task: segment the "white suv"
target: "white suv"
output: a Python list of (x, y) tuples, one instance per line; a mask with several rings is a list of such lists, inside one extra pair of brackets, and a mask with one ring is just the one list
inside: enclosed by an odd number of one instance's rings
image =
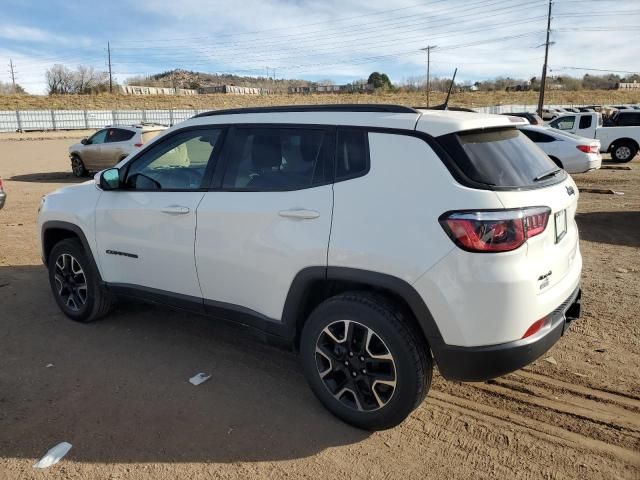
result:
[(109, 126), (98, 131), (90, 137), (82, 139), (82, 141), (69, 147), (69, 154), (73, 174), (78, 177), (83, 177), (93, 172), (112, 167), (168, 128), (163, 125), (145, 123), (131, 126)]
[(575, 220), (578, 192), (573, 180), (517, 129), (519, 119), (475, 113), (423, 110), (391, 105), (327, 105), (226, 110), (201, 114), (172, 128), (118, 165), (95, 176), (95, 181), (58, 190), (43, 199), (39, 217), (42, 251), (54, 297), (66, 316), (85, 323), (106, 314), (117, 295), (133, 296), (255, 327), (270, 341), (296, 349), (312, 390), (329, 410), (351, 424), (372, 430), (396, 426), (423, 400), (430, 386), (433, 360), (445, 379), (480, 382), (523, 367), (547, 351), (579, 314), (581, 259)]

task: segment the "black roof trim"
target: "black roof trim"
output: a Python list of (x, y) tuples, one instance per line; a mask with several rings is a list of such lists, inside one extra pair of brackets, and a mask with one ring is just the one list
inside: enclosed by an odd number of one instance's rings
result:
[(263, 113), (292, 112), (372, 112), (395, 113), (421, 113), (410, 107), (388, 104), (322, 104), (320, 105), (295, 105), (241, 108), (217, 110), (196, 114), (193, 118), (221, 115), (238, 114)]

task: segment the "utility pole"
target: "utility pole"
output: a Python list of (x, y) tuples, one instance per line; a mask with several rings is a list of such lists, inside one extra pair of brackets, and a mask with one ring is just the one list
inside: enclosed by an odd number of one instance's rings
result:
[(427, 52), (427, 107), (431, 106), (430, 105), (430, 52), (431, 50), (436, 48), (436, 46), (434, 45), (428, 45), (427, 47), (420, 49)]
[(108, 41), (108, 60), (109, 80), (109, 93), (113, 93), (112, 84), (112, 70), (111, 59), (110, 44)]
[(548, 16), (546, 37), (545, 48), (545, 55), (540, 87), (538, 106), (538, 115), (542, 116), (542, 112), (544, 104), (544, 100), (546, 81), (547, 72), (548, 54), (550, 42), (551, 20), (552, 4), (552, 0), (549, 0), (548, 9)]
[(15, 71), (15, 68), (13, 62), (12, 64), (12, 59), (10, 59), (10, 63), (9, 65), (10, 69), (10, 73), (12, 80), (13, 89), (13, 93), (16, 93), (17, 89), (16, 91)]

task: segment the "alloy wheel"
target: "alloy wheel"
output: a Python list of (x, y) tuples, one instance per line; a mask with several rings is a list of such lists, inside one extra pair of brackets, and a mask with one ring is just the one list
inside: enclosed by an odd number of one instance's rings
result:
[(59, 256), (56, 261), (54, 278), (57, 289), (57, 293), (66, 307), (75, 312), (79, 311), (87, 303), (87, 279), (82, 267), (76, 258), (69, 254), (65, 253)]
[(384, 407), (391, 399), (395, 391), (397, 378), (395, 361), (390, 351), (380, 336), (372, 329), (358, 322), (347, 320), (339, 320), (332, 323), (323, 329), (316, 342), (315, 356), (318, 373), (325, 386), (333, 396), (344, 405), (358, 411), (373, 411)]
[(621, 146), (616, 149), (616, 156), (618, 159), (625, 160), (629, 158), (631, 154), (631, 149), (627, 146)]
[(79, 158), (75, 157), (72, 160), (72, 172), (77, 176), (82, 176), (84, 172), (84, 167), (81, 160)]

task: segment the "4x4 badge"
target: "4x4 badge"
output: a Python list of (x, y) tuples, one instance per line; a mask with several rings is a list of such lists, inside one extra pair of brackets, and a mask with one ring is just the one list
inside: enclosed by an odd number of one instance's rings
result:
[(565, 186), (568, 195), (572, 195), (575, 194), (575, 191), (573, 187), (571, 186)]

